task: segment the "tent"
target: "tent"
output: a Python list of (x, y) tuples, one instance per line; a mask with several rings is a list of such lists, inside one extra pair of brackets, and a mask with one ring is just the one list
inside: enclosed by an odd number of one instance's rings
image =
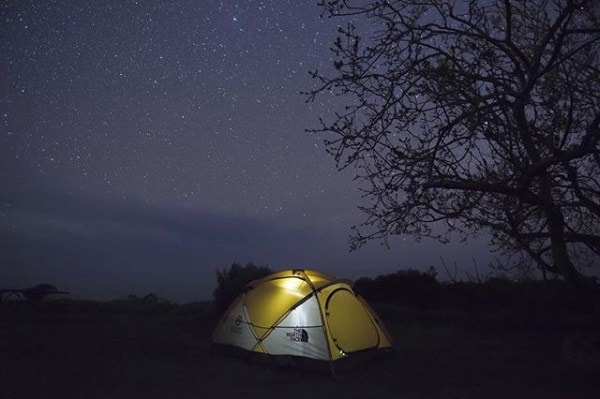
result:
[(341, 359), (356, 352), (374, 349), (391, 348), (391, 341), (383, 326), (373, 311), (365, 301), (353, 291), (351, 283), (345, 280), (339, 280), (318, 272), (307, 270), (286, 270), (269, 275), (248, 284), (245, 291), (231, 304), (216, 326), (212, 337), (213, 343), (235, 346), (255, 353), (294, 356), (330, 361)]

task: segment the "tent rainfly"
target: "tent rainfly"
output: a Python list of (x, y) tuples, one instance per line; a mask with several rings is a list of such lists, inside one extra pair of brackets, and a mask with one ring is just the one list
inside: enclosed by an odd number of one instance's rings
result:
[(334, 361), (345, 357), (353, 353), (372, 349), (391, 348), (391, 340), (376, 315), (366, 302), (354, 292), (350, 282), (336, 279), (318, 272), (307, 270), (286, 270), (269, 275), (248, 284), (245, 291), (230, 306), (218, 323), (212, 337), (213, 343), (239, 347), (252, 352), (274, 355), (296, 356), (328, 361)]

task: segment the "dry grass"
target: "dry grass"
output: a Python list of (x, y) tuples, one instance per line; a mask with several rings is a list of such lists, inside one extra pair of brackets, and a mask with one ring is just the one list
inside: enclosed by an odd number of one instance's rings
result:
[(511, 319), (507, 314), (492, 320), (488, 317), (445, 311), (429, 312), (390, 306), (379, 309), (396, 343), (397, 354), (393, 357), (364, 359), (348, 365), (334, 378), (323, 368), (283, 368), (261, 362), (247, 362), (234, 357), (218, 355), (210, 352), (209, 337), (214, 319), (208, 304), (177, 306), (136, 303), (104, 304), (76, 303), (6, 304), (0, 306), (0, 398), (304, 398), (531, 398), (600, 398), (597, 380), (600, 369), (597, 364), (572, 365), (564, 360), (562, 353), (563, 339), (570, 331), (563, 323), (552, 329), (550, 324), (517, 325), (501, 322)]

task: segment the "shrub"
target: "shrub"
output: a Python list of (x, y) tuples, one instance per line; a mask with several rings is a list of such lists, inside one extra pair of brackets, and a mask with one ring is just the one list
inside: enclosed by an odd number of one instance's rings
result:
[(254, 280), (265, 276), (274, 272), (267, 266), (259, 266), (249, 261), (244, 267), (239, 263), (233, 263), (229, 269), (216, 270), (217, 286), (213, 292), (214, 301), (216, 310), (220, 313), (224, 311), (238, 295), (242, 293), (248, 283)]
[(418, 270), (409, 269), (405, 270), (401, 270), (391, 274), (377, 276), (374, 280), (369, 278), (364, 277), (357, 280), (354, 286), (356, 291), (370, 301), (392, 301), (398, 304), (407, 305), (427, 306), (435, 304), (438, 302), (440, 291), (440, 285), (436, 279), (436, 274), (433, 269), (423, 272)]

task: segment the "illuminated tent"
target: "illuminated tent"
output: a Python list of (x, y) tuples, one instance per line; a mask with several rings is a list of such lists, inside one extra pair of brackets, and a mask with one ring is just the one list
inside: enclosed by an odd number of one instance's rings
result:
[(350, 282), (336, 279), (314, 271), (304, 270), (287, 270), (278, 272), (252, 282), (247, 286), (245, 291), (232, 303), (219, 322), (212, 336), (213, 343), (235, 346), (253, 352), (271, 355), (283, 355), (304, 357), (321, 360), (334, 361), (356, 352), (391, 347), (391, 341), (377, 317), (367, 303), (353, 291)]

